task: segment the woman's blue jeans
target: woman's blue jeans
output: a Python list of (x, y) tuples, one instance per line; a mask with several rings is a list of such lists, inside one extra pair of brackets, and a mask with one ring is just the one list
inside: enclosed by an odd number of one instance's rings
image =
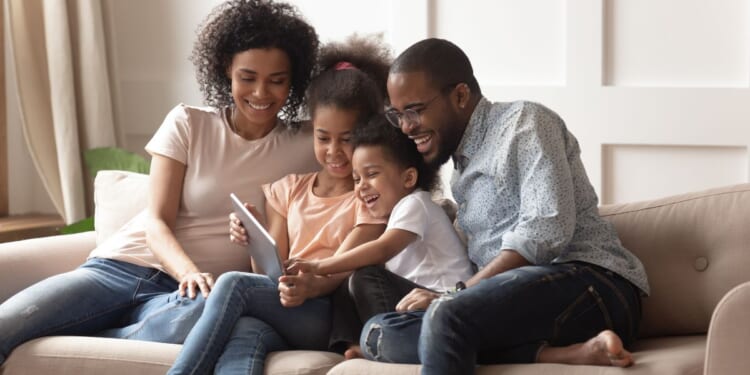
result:
[(269, 352), (292, 349), (323, 350), (327, 349), (331, 322), (331, 304), (328, 297), (310, 299), (298, 307), (288, 308), (281, 305), (277, 287), (267, 276), (249, 273), (229, 272), (219, 277), (206, 302), (204, 312), (188, 336), (178, 357), (168, 374), (263, 374), (265, 358)]
[(607, 328), (619, 334), (626, 346), (633, 342), (637, 334), (641, 316), (640, 292), (630, 282), (600, 267), (579, 262), (561, 264), (522, 267), (493, 276), (466, 290), (439, 298), (432, 303), (426, 312), (392, 313), (378, 315), (366, 323), (361, 338), (362, 351), (368, 359), (401, 363), (423, 363), (422, 374), (473, 374), (476, 364), (517, 363), (533, 363), (544, 346), (563, 346), (586, 341)]
[(4, 362), (15, 347), (34, 338), (56, 335), (91, 335), (173, 343), (182, 343), (190, 329), (200, 315), (204, 302), (200, 296), (194, 300), (180, 297), (176, 292), (178, 284), (172, 277), (158, 270), (109, 259), (92, 258), (75, 270), (48, 278), (27, 288), (0, 304), (0, 365)]

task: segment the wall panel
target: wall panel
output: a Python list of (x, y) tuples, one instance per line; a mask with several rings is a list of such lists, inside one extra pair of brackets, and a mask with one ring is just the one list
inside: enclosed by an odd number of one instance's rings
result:
[(747, 0), (726, 0), (718, 1), (696, 0), (605, 0), (606, 84), (618, 86), (686, 87), (747, 87), (750, 82), (750, 29), (748, 25), (750, 8)]
[(677, 187), (681, 191), (696, 191), (718, 186), (736, 184), (748, 181), (748, 150), (747, 146), (675, 145), (646, 145), (606, 144), (602, 146), (603, 174), (601, 203), (625, 202), (656, 198), (674, 194)]
[(434, 36), (451, 40), (464, 50), (473, 63), (476, 75), (483, 85), (542, 86), (563, 86), (566, 80), (566, 8), (564, 0), (528, 0), (524, 1), (510, 0), (474, 0), (469, 8), (464, 2), (448, 1), (434, 1)]

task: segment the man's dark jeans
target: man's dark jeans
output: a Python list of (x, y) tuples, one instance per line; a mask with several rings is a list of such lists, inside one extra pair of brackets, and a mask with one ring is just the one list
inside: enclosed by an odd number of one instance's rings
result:
[(586, 341), (606, 329), (610, 329), (619, 335), (627, 347), (636, 337), (641, 316), (640, 291), (628, 281), (600, 267), (580, 262), (523, 267), (499, 274), (461, 292), (443, 297), (433, 302), (426, 312), (396, 313), (381, 314), (368, 321), (362, 333), (361, 342), (363, 352), (368, 359), (391, 362), (423, 364), (422, 374), (472, 374), (476, 364), (515, 363), (535, 363), (539, 351), (546, 345), (563, 346)]

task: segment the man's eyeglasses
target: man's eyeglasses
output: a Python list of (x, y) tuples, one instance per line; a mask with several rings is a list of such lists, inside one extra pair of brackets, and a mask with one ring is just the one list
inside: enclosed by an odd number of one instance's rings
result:
[(391, 109), (385, 112), (386, 117), (390, 124), (397, 128), (401, 128), (401, 124), (405, 121), (409, 124), (420, 125), (420, 117), (422, 112), (427, 109), (428, 106), (440, 96), (446, 93), (446, 90), (454, 88), (457, 84), (449, 84), (431, 99), (425, 102), (420, 108), (416, 109), (410, 108), (400, 112), (394, 109)]

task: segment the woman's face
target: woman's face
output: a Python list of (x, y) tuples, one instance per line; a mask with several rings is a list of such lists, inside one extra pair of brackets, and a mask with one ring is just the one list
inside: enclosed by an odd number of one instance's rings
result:
[(324, 172), (335, 178), (342, 178), (351, 179), (352, 173), (351, 159), (352, 155), (352, 146), (349, 141), (357, 120), (357, 110), (344, 110), (331, 106), (321, 106), (316, 109), (312, 120), (314, 131), (314, 147), (316, 158)]
[(232, 96), (237, 109), (235, 126), (239, 128), (259, 128), (266, 129), (275, 126), (278, 113), (284, 105), (290, 92), (291, 82), (291, 63), (288, 56), (283, 50), (276, 48), (252, 49), (235, 54), (227, 72), (231, 81)]

